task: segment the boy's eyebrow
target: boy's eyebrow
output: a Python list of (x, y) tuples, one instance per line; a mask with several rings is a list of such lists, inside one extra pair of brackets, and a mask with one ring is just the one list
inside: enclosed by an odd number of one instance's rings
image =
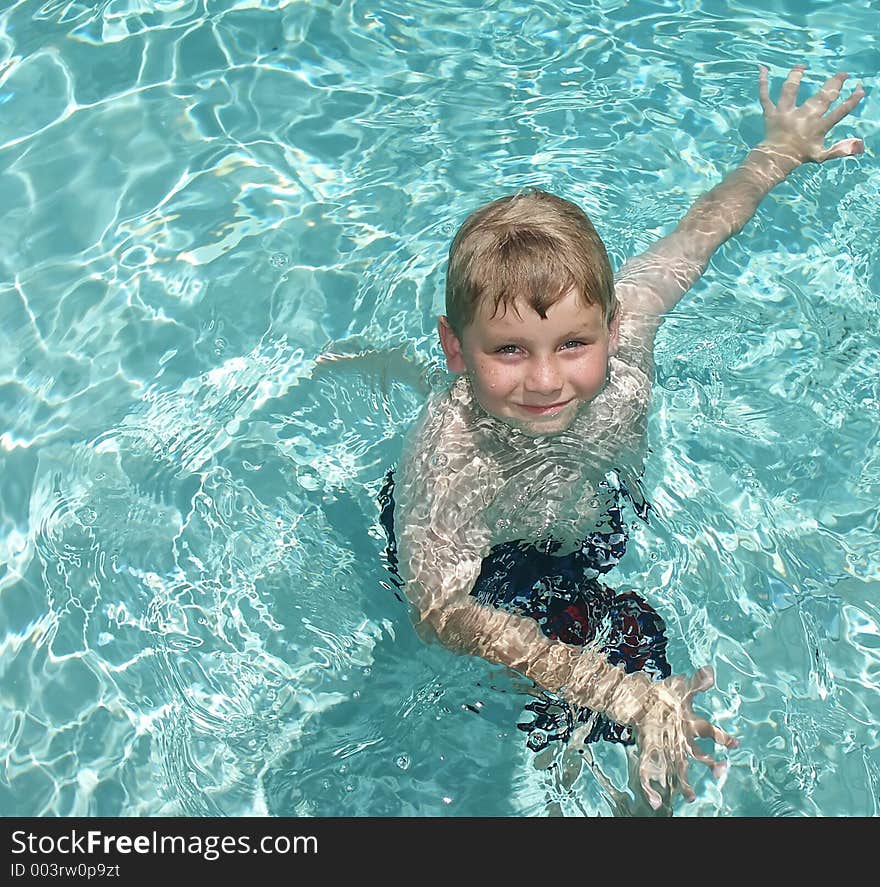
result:
[(564, 334), (561, 338), (565, 339), (576, 338), (588, 338), (594, 336), (596, 331), (594, 329), (587, 327), (580, 327)]
[[(491, 331), (488, 336), (488, 339), (493, 342), (516, 343), (528, 342), (530, 336), (521, 334), (506, 334), (501, 331)], [(596, 331), (587, 327), (581, 327), (566, 332), (558, 337), (558, 341), (567, 341), (573, 339), (590, 339), (595, 338)]]

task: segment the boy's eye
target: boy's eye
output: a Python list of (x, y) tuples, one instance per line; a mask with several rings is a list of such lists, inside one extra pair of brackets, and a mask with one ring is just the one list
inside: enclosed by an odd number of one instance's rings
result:
[(571, 340), (563, 344), (563, 348), (568, 349), (574, 348), (586, 345), (586, 343), (580, 340)]
[(496, 353), (503, 354), (514, 354), (518, 352), (518, 346), (510, 344), (504, 345), (496, 349)]

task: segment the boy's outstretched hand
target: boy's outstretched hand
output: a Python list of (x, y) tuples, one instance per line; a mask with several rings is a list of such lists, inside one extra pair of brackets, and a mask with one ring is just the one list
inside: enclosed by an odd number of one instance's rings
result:
[(848, 74), (839, 73), (832, 77), (800, 106), (796, 104), (798, 88), (807, 66), (797, 65), (790, 72), (783, 85), (776, 105), (770, 100), (768, 82), (768, 68), (760, 66), (759, 90), (765, 125), (765, 136), (757, 148), (773, 156), (787, 170), (806, 162), (821, 163), (829, 159), (861, 154), (864, 150), (864, 142), (857, 138), (842, 139), (827, 149), (824, 144), (826, 134), (855, 108), (865, 95), (861, 84), (842, 102), (829, 113), (829, 109), (839, 96)]

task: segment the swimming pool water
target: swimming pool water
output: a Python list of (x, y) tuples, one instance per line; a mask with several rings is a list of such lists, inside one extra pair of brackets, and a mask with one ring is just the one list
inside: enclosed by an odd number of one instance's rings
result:
[[(699, 798), (678, 815), (877, 815), (880, 683), (880, 304), (876, 80), (880, 10), (876, 3), (636, 2), (287, 2), (283, 0), (6, 0), (0, 12), (0, 635), (0, 815), (531, 815), (616, 812), (613, 791), (588, 770), (566, 791), (527, 749), (519, 729), (528, 689), (503, 669), (420, 642), (383, 564), (376, 494), (426, 393), (447, 383), (434, 333), (450, 234), (479, 202), (533, 184), (579, 201), (606, 240), (615, 268), (664, 232), (761, 137), (756, 64), (769, 64), (775, 91), (791, 64), (807, 62), (810, 88), (841, 68), (864, 82), (868, 97), (839, 130), (866, 138), (865, 156), (798, 171), (769, 196), (748, 228), (725, 247), (660, 332), (644, 492), (655, 508), (647, 525), (631, 514), (630, 548), (608, 582), (641, 591), (668, 622), (673, 670), (715, 665), (718, 688), (700, 698), (704, 710), (741, 740), (721, 785), (692, 767)], [(623, 785), (620, 749), (598, 748), (596, 765), (612, 785)]]

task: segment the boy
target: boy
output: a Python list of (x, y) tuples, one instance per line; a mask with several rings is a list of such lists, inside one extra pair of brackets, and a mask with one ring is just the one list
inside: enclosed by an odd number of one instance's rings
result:
[[(690, 678), (669, 674), (662, 619), (637, 595), (616, 595), (597, 580), (619, 560), (626, 538), (618, 505), (619, 492), (631, 493), (623, 477), (638, 474), (651, 385), (653, 342), (661, 320), (703, 273), (713, 252), (746, 224), (765, 195), (800, 164), (860, 154), (864, 143), (851, 137), (824, 149), (825, 134), (857, 106), (864, 94), (861, 86), (829, 113), (848, 75), (838, 74), (798, 108), (796, 97), (804, 66), (790, 71), (776, 105), (769, 99), (767, 68), (760, 68), (759, 89), (766, 135), (740, 166), (694, 204), (676, 229), (613, 275), (603, 243), (584, 213), (568, 201), (537, 190), (504, 198), (480, 208), (467, 219), (452, 242), (447, 273), (446, 314), (439, 319), (439, 333), (448, 368), (459, 376), (448, 391), (428, 403), (407, 448), (396, 483), (400, 572), (421, 633), (435, 636), (449, 648), (509, 666), (568, 702), (593, 739), (602, 737), (639, 746), (638, 781), (653, 809), (670, 802), (676, 790), (694, 801), (687, 773), (690, 756), (720, 774), (724, 766), (698, 747), (698, 736), (732, 748), (738, 741), (692, 711), (693, 696), (713, 686), (712, 668), (702, 667)], [(546, 705), (532, 704), (539, 734), (559, 724)]]

